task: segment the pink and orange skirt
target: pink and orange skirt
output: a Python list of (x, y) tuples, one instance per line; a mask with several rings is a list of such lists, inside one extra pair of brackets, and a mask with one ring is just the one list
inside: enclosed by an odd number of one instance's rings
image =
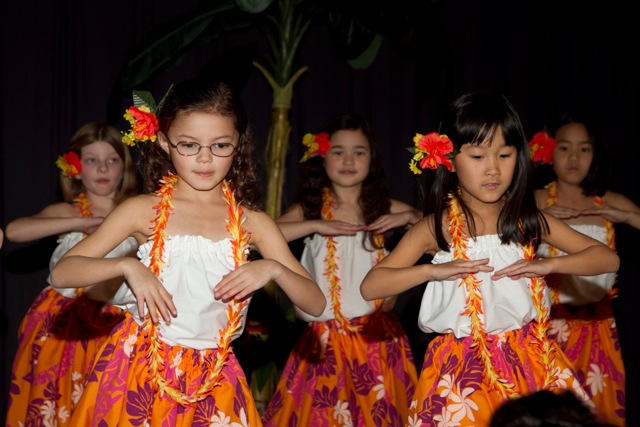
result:
[[(117, 426), (122, 427), (157, 426), (208, 427), (215, 425), (261, 426), (260, 417), (243, 371), (232, 352), (222, 372), (222, 379), (203, 399), (185, 405), (169, 394), (158, 392), (158, 379), (149, 375), (150, 360), (147, 356), (148, 341), (144, 332), (128, 312), (124, 321), (115, 329), (97, 357), (80, 401), (71, 419), (72, 426)], [(164, 364), (164, 371), (159, 373), (165, 381), (171, 382), (175, 391), (192, 397), (199, 390), (216, 360), (217, 349), (198, 350), (180, 346), (170, 346), (160, 341)]]
[(18, 346), (12, 369), (6, 427), (13, 427), (35, 425), (69, 426), (70, 417), (79, 400), (93, 360), (102, 345), (107, 339), (113, 327), (124, 318), (120, 309), (89, 299), (83, 294), (75, 298), (66, 298), (50, 287), (46, 287), (39, 295), (29, 309), (20, 326), (18, 333)]
[(625, 373), (617, 330), (610, 298), (606, 297), (598, 303), (577, 307), (562, 305), (554, 305), (551, 314), (551, 337), (556, 341), (572, 363), (576, 370), (578, 378), (584, 389), (598, 409), (604, 421), (615, 426), (625, 426)]
[[(413, 427), (422, 426), (454, 425), (463, 426), (488, 426), (493, 414), (507, 399), (498, 390), (491, 390), (484, 378), (484, 369), (472, 346), (474, 340), (470, 337), (458, 339), (452, 334), (445, 334), (437, 337), (430, 342), (426, 352), (424, 364), (415, 393), (407, 424)], [(521, 329), (511, 331), (498, 335), (489, 335), (489, 343), (493, 364), (500, 372), (500, 376), (514, 386), (514, 390), (521, 396), (532, 393), (543, 388), (546, 371), (545, 366), (538, 362), (539, 358), (536, 341), (532, 333), (532, 325), (528, 324)], [(559, 370), (558, 379), (550, 390), (558, 393), (568, 389), (573, 392), (589, 406), (593, 406), (578, 380), (571, 364), (555, 342), (551, 342), (555, 348), (555, 363)]]
[(404, 425), (417, 379), (417, 373), (407, 336), (394, 312), (382, 312), (350, 320), (351, 327), (360, 328), (357, 332), (345, 330), (338, 321), (310, 322), (291, 352), (282, 374), (275, 393), (265, 411), (263, 421), (265, 426), (318, 426), (347, 425), (355, 427)]

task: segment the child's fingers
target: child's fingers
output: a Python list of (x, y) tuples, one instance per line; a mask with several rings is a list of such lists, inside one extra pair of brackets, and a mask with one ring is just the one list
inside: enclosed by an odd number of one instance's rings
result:
[(259, 260), (242, 266), (226, 275), (223, 278), (214, 289), (214, 297), (225, 302), (233, 300), (241, 300), (251, 295), (256, 290), (268, 283), (269, 275), (268, 269), (258, 265)]
[[(137, 299), (138, 311), (138, 317), (139, 315), (140, 319), (144, 319), (145, 315), (145, 309), (147, 305), (144, 299), (140, 298)], [(153, 314), (151, 317), (153, 322)], [(156, 323), (155, 320), (154, 323)]]
[(172, 318), (173, 317), (177, 316), (177, 311), (171, 295), (162, 287), (158, 290), (153, 290), (148, 294), (138, 299), (138, 308), (140, 317), (144, 319), (145, 313), (145, 306), (148, 311), (150, 317), (153, 322), (157, 324), (161, 317), (165, 322), (170, 323)]

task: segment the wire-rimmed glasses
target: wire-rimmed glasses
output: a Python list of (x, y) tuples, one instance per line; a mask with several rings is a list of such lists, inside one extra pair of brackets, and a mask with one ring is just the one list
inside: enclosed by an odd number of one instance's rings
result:
[(236, 148), (231, 142), (224, 142), (216, 143), (206, 146), (193, 142), (180, 142), (174, 145), (165, 134), (165, 136), (169, 144), (176, 149), (179, 154), (183, 156), (193, 156), (198, 155), (202, 148), (208, 148), (212, 155), (219, 157), (230, 157), (234, 152)]

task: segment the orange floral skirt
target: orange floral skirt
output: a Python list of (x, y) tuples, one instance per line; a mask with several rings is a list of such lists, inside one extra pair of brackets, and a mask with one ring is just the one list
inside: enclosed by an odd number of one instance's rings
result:
[[(453, 334), (439, 335), (428, 344), (423, 367), (413, 400), (407, 424), (412, 427), (425, 426), (445, 426), (449, 425), (481, 427), (489, 425), (493, 413), (507, 400), (498, 391), (490, 389), (485, 378), (484, 369), (472, 346), (473, 340), (470, 336), (458, 340)], [(524, 328), (497, 335), (489, 335), (489, 343), (493, 364), (500, 372), (502, 378), (513, 384), (516, 392), (520, 395), (526, 395), (541, 389), (546, 373), (545, 367), (538, 362), (539, 358), (536, 341), (532, 333), (532, 324), (527, 324)], [(570, 363), (554, 341), (556, 366), (559, 370), (558, 381), (553, 385), (552, 392), (570, 390), (589, 405), (593, 406), (582, 388)]]
[(407, 336), (394, 312), (384, 312), (352, 319), (349, 324), (362, 329), (357, 332), (345, 331), (338, 321), (310, 322), (290, 354), (275, 392), (263, 416), (264, 426), (351, 426), (355, 427), (376, 426), (402, 426), (406, 420), (417, 377), (417, 373)]
[[(158, 393), (156, 379), (149, 376), (150, 361), (147, 357), (147, 342), (144, 332), (128, 312), (124, 321), (115, 329), (97, 357), (81, 399), (71, 419), (72, 426), (117, 426), (121, 427), (160, 426), (207, 426), (262, 426), (260, 418), (244, 373), (235, 356), (231, 354), (222, 372), (223, 381), (217, 384), (206, 398), (192, 404), (182, 405), (168, 395)], [(187, 394), (194, 394), (203, 383), (210, 368), (215, 362), (217, 349), (198, 350), (180, 346), (170, 346), (161, 342), (161, 352), (164, 356), (164, 379), (172, 382), (175, 389)]]
[(598, 409), (604, 421), (615, 426), (625, 426), (625, 373), (617, 330), (610, 299), (606, 297), (598, 303), (575, 307), (554, 304), (551, 315), (551, 336), (565, 353), (575, 368), (581, 384)]
[(29, 309), (19, 328), (17, 353), (13, 362), (6, 427), (31, 426), (69, 426), (70, 417), (79, 399), (94, 357), (114, 326), (123, 319), (122, 310), (90, 299), (83, 295), (73, 298), (66, 298), (51, 287), (46, 287), (39, 295)]

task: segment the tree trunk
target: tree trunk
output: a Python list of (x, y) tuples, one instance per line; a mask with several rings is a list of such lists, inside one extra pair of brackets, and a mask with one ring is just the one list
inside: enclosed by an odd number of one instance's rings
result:
[(279, 217), (281, 212), (283, 187), (285, 172), (285, 161), (290, 133), (291, 128), (289, 119), (290, 107), (280, 106), (274, 105), (272, 109), (271, 122), (266, 152), (267, 168), (267, 189), (266, 212), (274, 219)]

